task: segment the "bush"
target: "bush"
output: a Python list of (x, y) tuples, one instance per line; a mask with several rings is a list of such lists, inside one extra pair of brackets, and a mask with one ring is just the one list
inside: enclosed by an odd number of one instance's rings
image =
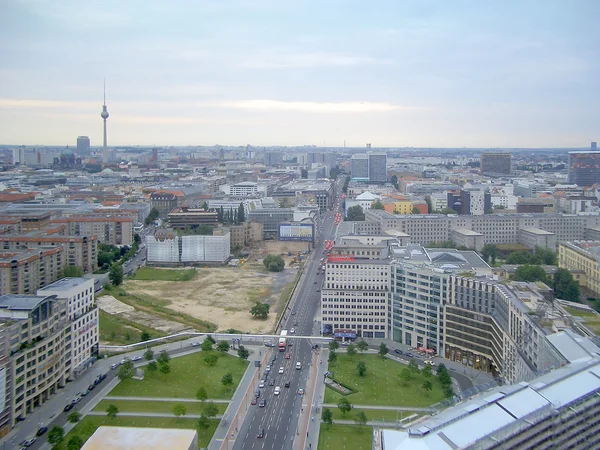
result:
[(264, 257), (263, 262), (264, 265), (267, 270), (273, 272), (279, 272), (283, 271), (285, 264), (283, 258), (279, 255), (273, 255), (269, 254)]

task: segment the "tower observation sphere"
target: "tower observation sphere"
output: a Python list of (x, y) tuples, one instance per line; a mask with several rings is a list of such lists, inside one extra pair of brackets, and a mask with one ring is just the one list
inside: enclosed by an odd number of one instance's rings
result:
[(101, 116), (103, 119), (107, 119), (109, 116), (109, 114), (107, 110), (106, 106), (103, 106), (103, 111), (101, 112)]

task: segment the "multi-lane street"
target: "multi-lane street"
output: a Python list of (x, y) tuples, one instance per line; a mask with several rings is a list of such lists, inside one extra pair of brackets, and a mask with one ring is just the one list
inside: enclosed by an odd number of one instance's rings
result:
[[(310, 364), (316, 360), (315, 352), (319, 351), (312, 348), (313, 342), (298, 339), (293, 341), (293, 345), (285, 352), (273, 351), (274, 359), (264, 388), (258, 389), (260, 393), (257, 404), (252, 406), (239, 430), (238, 437), (235, 442), (234, 449), (269, 449), (278, 450), (291, 449), (295, 438), (304, 430), (299, 428), (298, 420), (303, 408), (312, 406), (298, 390), (306, 391)], [(324, 241), (333, 239), (335, 234), (335, 212), (327, 211), (320, 222), (314, 250), (305, 265), (293, 301), (284, 315), (281, 329), (295, 330), (295, 335), (318, 336), (320, 323), (316, 320), (320, 295), (324, 274), (320, 268), (324, 250)], [(266, 400), (266, 405), (261, 408), (259, 400)], [(280, 395), (275, 395), (275, 387), (280, 387)], [(278, 374), (280, 366), (284, 368), (283, 374)], [(265, 366), (261, 370), (261, 378), (264, 377)], [(301, 369), (296, 369), (297, 362), (301, 363)], [(340, 191), (340, 184), (336, 184), (336, 191)], [(289, 359), (284, 358), (289, 353)], [(285, 387), (288, 381), (290, 387)]]

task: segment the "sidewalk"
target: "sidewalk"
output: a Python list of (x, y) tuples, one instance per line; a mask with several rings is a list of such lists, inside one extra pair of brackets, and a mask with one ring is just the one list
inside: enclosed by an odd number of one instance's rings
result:
[[(112, 400), (135, 401), (146, 401), (169, 402), (179, 402), (186, 403), (184, 402), (197, 403), (202, 403), (202, 401), (196, 399), (188, 398), (174, 398), (152, 397), (139, 397), (117, 396), (107, 396), (103, 398), (106, 400)], [(216, 403), (231, 403), (232, 400), (216, 399), (208, 399), (205, 401), (210, 401)]]
[[(409, 407), (384, 406), (364, 405), (353, 405), (354, 408), (359, 409), (385, 410), (400, 411), (405, 411), (428, 412), (433, 412), (438, 410), (431, 408)], [(322, 407), (332, 408), (336, 408), (339, 406), (336, 404), (325, 403), (327, 404), (322, 404)]]

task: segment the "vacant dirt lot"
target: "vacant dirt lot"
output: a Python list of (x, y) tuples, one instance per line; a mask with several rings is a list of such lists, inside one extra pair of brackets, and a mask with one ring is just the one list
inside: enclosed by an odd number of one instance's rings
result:
[[(282, 291), (295, 277), (298, 269), (286, 267), (284, 271), (279, 273), (265, 272), (260, 260), (263, 256), (257, 255), (241, 267), (203, 268), (197, 269), (197, 277), (189, 281), (155, 281), (127, 280), (124, 286), (129, 293), (136, 295), (144, 295), (170, 302), (166, 307), (217, 324), (219, 331), (232, 328), (247, 332), (266, 333), (273, 328), (277, 311), (276, 307)], [(248, 311), (257, 300), (272, 305), (270, 316), (266, 321), (254, 320)]]

